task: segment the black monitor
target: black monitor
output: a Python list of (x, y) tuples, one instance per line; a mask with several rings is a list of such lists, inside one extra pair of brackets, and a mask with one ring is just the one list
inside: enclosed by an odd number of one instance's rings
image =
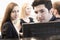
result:
[(22, 25), (23, 31), (23, 35), (25, 38), (30, 37), (36, 37), (45, 38), (55, 35), (60, 35), (60, 22), (46, 22), (42, 23), (28, 23), (30, 24), (25, 23)]

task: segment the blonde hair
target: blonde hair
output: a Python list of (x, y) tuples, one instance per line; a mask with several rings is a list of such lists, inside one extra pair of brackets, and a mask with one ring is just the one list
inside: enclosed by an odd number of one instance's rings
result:
[(26, 16), (27, 16), (25, 11), (26, 7), (30, 4), (27, 3), (24, 3), (22, 6), (20, 15), (20, 19), (25, 17)]

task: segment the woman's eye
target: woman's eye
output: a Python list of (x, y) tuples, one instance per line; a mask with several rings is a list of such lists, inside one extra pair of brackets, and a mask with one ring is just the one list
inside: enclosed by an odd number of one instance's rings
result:
[(16, 13), (20, 11), (19, 10), (16, 10), (12, 11), (12, 13)]
[(13, 14), (15, 11), (12, 11)]

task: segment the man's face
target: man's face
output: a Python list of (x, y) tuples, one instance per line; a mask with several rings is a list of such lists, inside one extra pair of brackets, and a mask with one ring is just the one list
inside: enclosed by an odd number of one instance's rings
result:
[(46, 5), (42, 4), (37, 6), (36, 7), (35, 5), (34, 10), (37, 16), (37, 20), (41, 22), (45, 22), (47, 19), (48, 9), (44, 6)]

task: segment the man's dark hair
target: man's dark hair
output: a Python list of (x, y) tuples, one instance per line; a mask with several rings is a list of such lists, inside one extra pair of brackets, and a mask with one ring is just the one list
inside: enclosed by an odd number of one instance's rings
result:
[(33, 0), (36, 1), (52, 1), (50, 0)]
[(38, 0), (40, 1), (34, 1), (32, 4), (33, 8), (36, 6), (43, 4), (44, 4), (47, 9), (50, 10), (52, 8), (52, 4), (51, 1), (44, 1)]

